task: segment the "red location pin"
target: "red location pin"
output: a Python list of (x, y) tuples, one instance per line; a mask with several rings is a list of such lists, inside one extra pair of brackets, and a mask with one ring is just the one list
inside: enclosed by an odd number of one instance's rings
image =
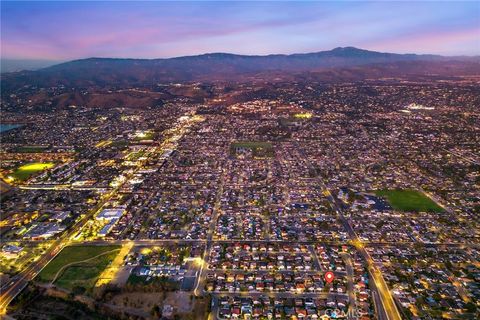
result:
[(328, 272), (326, 272), (324, 276), (324, 278), (327, 283), (331, 283), (334, 279), (334, 273), (330, 271)]

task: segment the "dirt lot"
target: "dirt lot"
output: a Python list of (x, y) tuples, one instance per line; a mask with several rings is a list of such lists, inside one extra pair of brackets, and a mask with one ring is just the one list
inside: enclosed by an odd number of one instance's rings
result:
[(175, 314), (192, 316), (185, 319), (191, 318), (192, 319), (204, 319), (206, 303), (201, 299), (196, 300), (189, 292), (176, 291), (178, 292), (134, 292), (122, 293), (114, 296), (109, 302), (111, 304), (131, 308), (137, 308), (149, 313), (156, 304), (162, 309), (163, 305), (168, 304), (173, 306)]

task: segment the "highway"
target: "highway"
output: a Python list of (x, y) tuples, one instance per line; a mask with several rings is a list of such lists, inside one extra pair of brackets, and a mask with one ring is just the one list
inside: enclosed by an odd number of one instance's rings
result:
[[(11, 301), (25, 288), (29, 281), (31, 281), (65, 246), (68, 242), (68, 236), (64, 235), (52, 244), (40, 258), (13, 278), (8, 284), (2, 287), (0, 299), (0, 315), (6, 314), (6, 308)], [(77, 231), (72, 230), (68, 235), (72, 235)]]
[(61, 236), (54, 242), (51, 245), (40, 258), (16, 276), (6, 285), (2, 288), (0, 298), (0, 315), (6, 314), (6, 309), (10, 302), (25, 288), (29, 281), (33, 280), (41, 271), (63, 248), (71, 243), (70, 239), (81, 230), (88, 220), (92, 218), (111, 198), (118, 190), (122, 186), (120, 185), (104, 196), (96, 206), (91, 210), (75, 225), (68, 231)]
[[(262, 240), (213, 240), (216, 222), (221, 209), (221, 198), (223, 193), (225, 172), (221, 173), (217, 194), (206, 239), (162, 239), (128, 240), (76, 241), (70, 240), (82, 230), (83, 226), (103, 208), (117, 193), (144, 165), (148, 158), (161, 154), (166, 150), (175, 150), (178, 140), (186, 133), (191, 122), (178, 123), (171, 131), (171, 135), (158, 147), (152, 148), (146, 155), (145, 159), (133, 170), (128, 173), (125, 180), (102, 197), (97, 205), (80, 219), (74, 226), (53, 242), (39, 259), (11, 279), (12, 280), (1, 288), (0, 303), (0, 315), (5, 314), (8, 304), (27, 286), (28, 282), (35, 278), (41, 271), (65, 246), (86, 244), (93, 245), (113, 244), (143, 246), (155, 245), (163, 243), (181, 244), (196, 243), (204, 243), (205, 247), (202, 256), (193, 292), (197, 297), (202, 295), (206, 292), (203, 290), (208, 257), (213, 243), (230, 243), (234, 242), (263, 243), (294, 243), (311, 245), (316, 244), (327, 244), (340, 245), (346, 243), (335, 241), (291, 241), (266, 239)], [(362, 243), (344, 214), (342, 208), (331, 194), (324, 182), (319, 179), (327, 197), (332, 206), (336, 211), (341, 222), (353, 243), (366, 262), (369, 274), (373, 300), (376, 308), (378, 319), (383, 320), (396, 320), (401, 318), (394, 300), (381, 272), (375, 265), (373, 260), (365, 248), (366, 243)], [(353, 270), (350, 256), (345, 255), (346, 271), (348, 282), (348, 298), (349, 302), (348, 319), (355, 319), (355, 298), (353, 286)], [(212, 292), (214, 296), (235, 295), (262, 295), (278, 297), (295, 297), (293, 293), (242, 292), (238, 293)], [(368, 246), (375, 246), (411, 244), (415, 242), (370, 242)], [(301, 296), (307, 296), (311, 295), (315, 297), (338, 296), (346, 297), (346, 294), (328, 293), (305, 293)], [(459, 247), (464, 246), (479, 246), (474, 244), (452, 243), (432, 243), (427, 245), (435, 245)], [(58, 191), (59, 186), (33, 186), (31, 188), (51, 188)], [(316, 256), (315, 250), (310, 246), (309, 250)], [(320, 269), (317, 256), (316, 257), (316, 263)], [(309, 273), (304, 271), (298, 271), (304, 273)]]
[[(193, 124), (195, 120), (190, 117), (189, 121), (178, 121), (170, 131), (172, 135), (165, 139), (159, 147), (154, 147), (145, 155), (145, 159), (139, 162), (138, 166), (133, 170), (129, 171), (125, 179), (109, 192), (103, 195), (97, 205), (85, 215), (69, 230), (62, 235), (55, 241), (51, 245), (38, 260), (34, 262), (28, 267), (12, 278), (8, 284), (2, 286), (0, 296), (0, 316), (5, 315), (7, 307), (16, 296), (27, 286), (28, 282), (34, 279), (41, 271), (63, 248), (72, 243), (70, 239), (74, 237), (92, 217), (103, 208), (118, 191), (144, 166), (148, 159), (162, 154), (167, 149), (174, 150), (178, 144), (177, 142), (185, 133), (189, 126)], [(196, 111), (191, 111), (190, 116), (194, 115)]]

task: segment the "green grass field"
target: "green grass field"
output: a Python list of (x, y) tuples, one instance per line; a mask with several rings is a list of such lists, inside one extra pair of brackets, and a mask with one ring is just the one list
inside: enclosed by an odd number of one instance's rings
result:
[(126, 159), (129, 161), (135, 161), (139, 159), (141, 157), (145, 155), (145, 151), (138, 151), (136, 152), (132, 152), (127, 155)]
[(428, 197), (421, 192), (414, 190), (379, 190), (375, 192), (377, 196), (380, 196), (386, 198), (391, 206), (395, 209), (401, 211), (428, 212), (442, 212), (443, 208), (441, 207)]
[(57, 279), (54, 284), (65, 289), (72, 289), (77, 286), (86, 288), (87, 290), (93, 288), (98, 278), (105, 269), (117, 255), (119, 251), (113, 251), (92, 260), (67, 267)]
[(137, 133), (136, 137), (135, 135), (135, 140), (139, 141), (144, 140), (152, 140), (154, 136), (154, 132), (152, 131), (147, 131), (145, 132)]
[(115, 147), (115, 148), (123, 150), (124, 149), (129, 145), (129, 142), (124, 140), (118, 140), (113, 142), (107, 146), (111, 147)]
[(36, 162), (35, 163), (31, 163), (23, 165), (16, 169), (14, 171), (11, 175), (15, 180), (19, 180), (22, 181), (26, 180), (31, 176), (36, 173), (53, 167), (55, 163), (49, 162), (44, 163)]
[(248, 149), (252, 150), (252, 155), (255, 157), (273, 157), (274, 153), (274, 151), (272, 143), (268, 142), (246, 141), (242, 141), (244, 142), (235, 142), (231, 144), (231, 148), (230, 149), (232, 154), (235, 155), (238, 148), (241, 148)]
[[(118, 253), (120, 246), (114, 245), (108, 246), (72, 246), (64, 248), (40, 273), (37, 278), (38, 281), (43, 282), (48, 282), (52, 281), (59, 270), (66, 265), (71, 263), (78, 262), (78, 265), (73, 265), (65, 269), (62, 274), (57, 280), (58, 284), (68, 285), (68, 283), (72, 283), (78, 281), (85, 281), (84, 278), (91, 279), (98, 276), (113, 259)], [(80, 262), (113, 250), (117, 250), (110, 254), (106, 254), (102, 256), (85, 263)]]

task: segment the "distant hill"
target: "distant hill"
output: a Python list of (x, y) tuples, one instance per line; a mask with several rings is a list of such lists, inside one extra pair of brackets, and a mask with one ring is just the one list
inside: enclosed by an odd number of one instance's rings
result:
[[(263, 73), (327, 72), (331, 75), (337, 72), (332, 70), (342, 69), (342, 73), (349, 72), (349, 78), (355, 78), (355, 73), (360, 78), (369, 74), (368, 66), (376, 66), (375, 77), (384, 72), (386, 76), (394, 76), (398, 73), (421, 74), (425, 72), (449, 75), (470, 74), (480, 74), (480, 59), (476, 57), (446, 57), (435, 55), (398, 54), (386, 53), (364, 50), (352, 47), (341, 47), (331, 50), (312, 53), (284, 55), (251, 56), (222, 53), (214, 53), (165, 59), (133, 59), (93, 58), (71, 61), (35, 71), (26, 71), (2, 74), (2, 90), (14, 89), (26, 85), (35, 85), (41, 87), (55, 86), (61, 84), (74, 87), (104, 86), (125, 86), (146, 85), (165, 82), (232, 79), (244, 75), (252, 75)], [(362, 70), (359, 66), (367, 68)], [(345, 71), (350, 68), (350, 72)]]

